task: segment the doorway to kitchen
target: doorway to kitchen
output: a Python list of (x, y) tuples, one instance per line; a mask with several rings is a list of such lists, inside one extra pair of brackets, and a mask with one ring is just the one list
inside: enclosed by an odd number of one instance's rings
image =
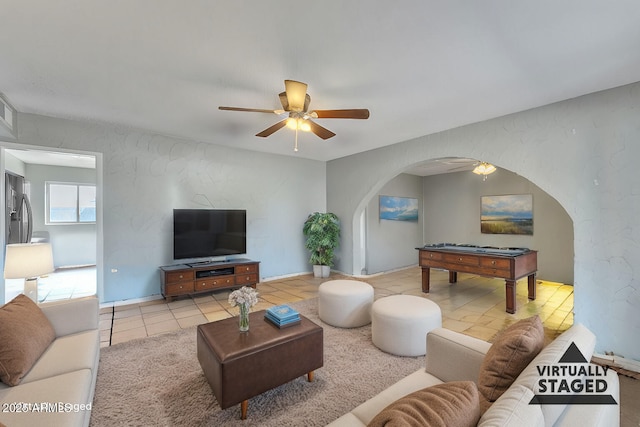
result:
[[(3, 219), (5, 223), (2, 239), (4, 244), (16, 243), (11, 234), (13, 229), (23, 230), (21, 243), (50, 243), (53, 251), (54, 271), (38, 278), (37, 300), (41, 302), (81, 297), (98, 293), (98, 226), (100, 219), (98, 213), (98, 179), (95, 155), (80, 153), (48, 150), (44, 148), (16, 148), (15, 143), (2, 148), (2, 154), (5, 184)], [(4, 302), (9, 301), (23, 291), (24, 279), (4, 279)], [(17, 211), (12, 195), (20, 192), (30, 206), (30, 215)], [(7, 176), (19, 177), (20, 188), (16, 190), (8, 187)], [(28, 216), (29, 227), (18, 225), (16, 221), (25, 221)], [(2, 261), (4, 269), (4, 256)]]

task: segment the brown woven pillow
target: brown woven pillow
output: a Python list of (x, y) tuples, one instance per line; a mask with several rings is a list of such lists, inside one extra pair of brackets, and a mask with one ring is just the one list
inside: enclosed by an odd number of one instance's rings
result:
[(27, 296), (20, 294), (11, 301), (0, 308), (0, 380), (11, 387), (17, 385), (31, 368), (55, 338), (55, 332), (52, 325), (39, 307)]
[(502, 331), (497, 337), (488, 351), (481, 365), (478, 382), (478, 388), (483, 397), (489, 402), (495, 402), (511, 385), (524, 369), (544, 347), (544, 331), (541, 319), (537, 315), (530, 318), (521, 320)]
[(471, 381), (460, 381), (440, 384), (414, 392), (390, 404), (373, 418), (367, 427), (401, 427), (458, 427), (476, 426), (480, 417), (479, 396), (476, 384)]

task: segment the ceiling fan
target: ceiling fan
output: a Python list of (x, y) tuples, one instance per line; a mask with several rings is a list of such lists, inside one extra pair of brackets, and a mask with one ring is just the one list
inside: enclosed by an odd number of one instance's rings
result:
[(285, 80), (285, 91), (279, 94), (279, 98), (283, 108), (275, 110), (220, 106), (219, 110), (251, 112), (269, 113), (287, 116), (283, 120), (256, 134), (256, 136), (263, 137), (267, 137), (286, 126), (296, 131), (296, 137), (294, 150), (298, 152), (297, 137), (298, 130), (309, 131), (321, 138), (325, 140), (335, 136), (335, 133), (315, 123), (312, 119), (338, 118), (343, 119), (367, 119), (369, 116), (369, 109), (310, 110), (309, 112), (309, 106), (311, 99), (307, 91), (307, 84), (292, 80)]
[(474, 173), (483, 177), (483, 181), (486, 181), (488, 175), (491, 174), (497, 170), (495, 166), (487, 162), (470, 159), (460, 158), (445, 158), (439, 160), (443, 163), (449, 165), (461, 164), (462, 166), (452, 168), (447, 171), (450, 172), (455, 172), (461, 170), (470, 170)]

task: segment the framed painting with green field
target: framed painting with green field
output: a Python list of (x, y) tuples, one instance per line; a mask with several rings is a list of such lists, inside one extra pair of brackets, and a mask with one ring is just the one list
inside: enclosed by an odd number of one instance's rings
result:
[(481, 196), (481, 233), (488, 234), (503, 234), (526, 235), (533, 235), (533, 205), (532, 194), (525, 194), (521, 195), (511, 195)]

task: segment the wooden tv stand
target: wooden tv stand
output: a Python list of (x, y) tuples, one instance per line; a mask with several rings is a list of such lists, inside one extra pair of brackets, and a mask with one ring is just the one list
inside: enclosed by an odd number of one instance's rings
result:
[(203, 263), (169, 265), (160, 267), (161, 279), (161, 293), (169, 303), (176, 296), (196, 294), (215, 290), (245, 286), (255, 287), (259, 281), (259, 262), (246, 259), (237, 259), (228, 261)]

